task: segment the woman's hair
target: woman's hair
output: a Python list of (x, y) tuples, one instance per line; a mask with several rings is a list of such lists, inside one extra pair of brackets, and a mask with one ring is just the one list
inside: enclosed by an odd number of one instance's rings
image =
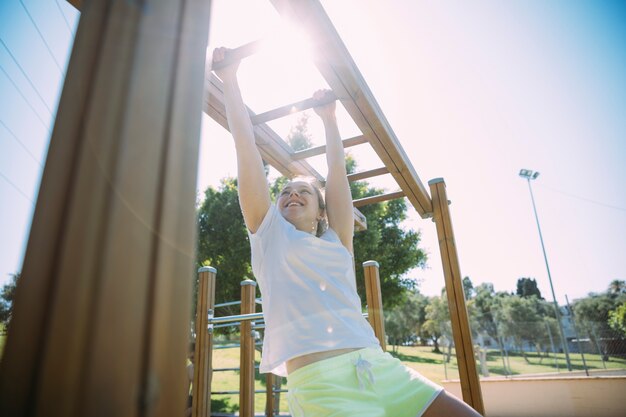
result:
[(318, 203), (319, 207), (322, 211), (321, 219), (317, 222), (316, 236), (319, 237), (328, 229), (328, 224), (325, 200), (324, 193), (321, 182), (314, 177), (310, 176), (297, 176), (289, 180), (287, 184), (294, 182), (304, 182), (310, 185), (314, 189), (316, 194), (318, 198)]

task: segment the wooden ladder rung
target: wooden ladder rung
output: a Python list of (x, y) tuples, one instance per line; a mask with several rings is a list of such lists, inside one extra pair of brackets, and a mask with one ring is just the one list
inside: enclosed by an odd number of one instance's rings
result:
[(367, 205), (381, 202), (395, 199), (404, 197), (405, 195), (403, 191), (393, 192), (389, 193), (372, 196), (359, 199), (353, 201), (353, 207), (361, 207)]
[[(323, 154), (326, 152), (326, 145), (315, 147), (293, 153), (293, 160), (299, 160)], [(360, 135), (355, 137), (346, 139), (342, 141), (344, 149), (350, 147), (369, 142), (364, 135)]]
[(350, 182), (358, 181), (360, 180), (382, 175), (390, 173), (387, 167), (381, 167), (375, 169), (349, 174), (347, 177)]
[(211, 68), (213, 71), (218, 70), (227, 66), (235, 62), (252, 55), (256, 53), (261, 49), (262, 41), (260, 40), (256, 40), (240, 46), (229, 51), (227, 53), (222, 61), (217, 63), (213, 63)]
[(296, 112), (300, 112), (314, 107), (319, 106), (333, 102), (337, 100), (337, 97), (332, 92), (327, 94), (320, 100), (314, 100), (312, 97), (295, 103), (283, 106), (277, 108), (251, 117), (252, 124), (256, 125), (281, 118)]

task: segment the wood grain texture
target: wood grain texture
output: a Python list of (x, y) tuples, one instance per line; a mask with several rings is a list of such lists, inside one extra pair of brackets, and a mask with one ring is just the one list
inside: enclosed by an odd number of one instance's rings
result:
[(434, 220), (436, 225), (445, 280), (446, 292), (450, 311), (452, 330), (460, 377), (463, 400), (484, 416), (484, 407), (479, 378), (474, 353), (469, 319), (466, 307), (456, 245), (454, 237), (444, 181), (439, 179), (429, 182), (433, 198)]
[(49, 150), (20, 281), (15, 300), (15, 313), (0, 370), (0, 414), (15, 416), (149, 415), (162, 416), (181, 413), (186, 402), (184, 362), (188, 333), (187, 324), (191, 293), (191, 278), (195, 256), (195, 178), (202, 106), (202, 88), (210, 2), (194, 0), (119, 2), (93, 0), (86, 4), (81, 16)]

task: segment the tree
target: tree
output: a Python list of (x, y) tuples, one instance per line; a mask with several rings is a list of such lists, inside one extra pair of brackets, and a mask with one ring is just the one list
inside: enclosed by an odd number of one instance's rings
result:
[(538, 300), (536, 297), (524, 298), (517, 296), (510, 296), (501, 298), (501, 308), (497, 311), (496, 318), (504, 335), (512, 337), (517, 347), (521, 352), (526, 362), (529, 363), (524, 348), (524, 342), (531, 344), (536, 346), (538, 352), (542, 352), (540, 342), (545, 339), (546, 331), (545, 325), (538, 304)]
[(474, 294), (474, 288), (473, 283), (472, 283), (470, 278), (466, 276), (466, 277), (463, 278), (462, 282), (464, 293), (464, 297), (467, 301), (468, 300), (472, 298)]
[(526, 298), (533, 296), (535, 296), (539, 299), (543, 299), (539, 290), (535, 279), (527, 278), (519, 278), (517, 282), (517, 286), (516, 295), (521, 297)]
[(602, 339), (613, 338), (613, 331), (609, 323), (610, 318), (609, 313), (622, 303), (626, 302), (626, 294), (621, 294), (617, 295), (609, 291), (602, 294), (589, 294), (588, 297), (573, 301), (572, 306), (576, 325), (583, 335), (588, 335), (598, 347), (603, 345)]
[(11, 275), (11, 280), (6, 284), (2, 288), (0, 295), (0, 323), (2, 324), (5, 331), (8, 329), (9, 324), (12, 317), (13, 305), (17, 283), (20, 277), (20, 272)]
[(619, 333), (622, 337), (626, 337), (626, 302), (615, 309), (609, 312), (609, 322), (610, 327)]
[(622, 294), (626, 294), (626, 281), (622, 280), (616, 280), (618, 279), (611, 281), (611, 283), (610, 283), (607, 291), (609, 295), (618, 296)]
[(407, 293), (405, 301), (400, 303), (390, 310), (385, 312), (385, 331), (390, 343), (393, 347), (393, 351), (397, 353), (397, 347), (402, 344), (415, 342), (421, 334), (423, 325), (426, 320), (426, 307), (428, 304), (428, 298), (417, 291), (412, 291)]
[[(444, 289), (441, 296), (437, 297), (430, 297), (428, 306), (426, 308), (426, 320), (423, 326), (424, 334), (433, 342), (434, 346), (433, 353), (441, 353), (439, 346), (440, 337), (444, 336), (451, 342), (452, 338), (452, 331), (450, 321), (450, 314)], [(450, 357), (450, 352), (448, 352), (447, 362)], [(450, 351), (451, 343), (448, 346)]]
[[(219, 189), (207, 188), (204, 200), (198, 210), (198, 240), (197, 253), (199, 266), (208, 265), (217, 268), (216, 303), (240, 300), (240, 283), (243, 279), (252, 277), (250, 258), (250, 246), (238, 199), (236, 179), (232, 178), (223, 179)], [(215, 315), (223, 315), (238, 314), (239, 308), (235, 306), (217, 310)]]
[[(381, 289), (383, 296), (383, 304), (386, 310), (402, 302), (405, 291), (416, 288), (416, 280), (404, 277), (408, 271), (416, 267), (424, 267), (427, 259), (426, 253), (418, 246), (420, 239), (420, 233), (410, 230), (404, 230), (400, 223), (406, 219), (406, 203), (404, 199), (396, 199), (391, 201), (364, 206), (359, 209), (367, 219), (367, 230), (355, 233), (354, 242), (355, 264), (357, 277), (363, 277), (362, 263), (368, 260), (377, 260), (380, 265)], [(353, 200), (382, 193), (382, 190), (371, 187), (365, 182), (352, 182), (351, 189)], [(348, 155), (346, 163), (348, 174), (356, 171), (356, 163), (352, 157)], [(357, 285), (360, 296), (364, 299), (364, 284), (362, 279), (357, 279)]]

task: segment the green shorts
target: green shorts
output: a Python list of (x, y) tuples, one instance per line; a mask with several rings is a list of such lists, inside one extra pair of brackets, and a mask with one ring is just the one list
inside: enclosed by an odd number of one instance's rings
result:
[(405, 366), (397, 359), (377, 348), (364, 348), (307, 365), (291, 373), (287, 378), (289, 407), (293, 417), (346, 417), (350, 416), (369, 417), (391, 416), (396, 417), (420, 417), (440, 392), (442, 388), (422, 376), (417, 372)]

